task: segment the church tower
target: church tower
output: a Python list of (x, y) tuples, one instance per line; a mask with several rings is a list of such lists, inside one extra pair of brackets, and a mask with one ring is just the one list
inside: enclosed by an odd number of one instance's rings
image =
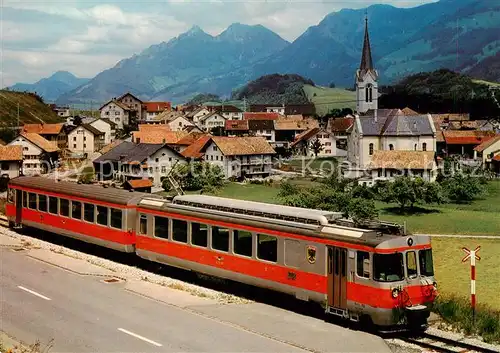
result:
[(365, 113), (369, 110), (378, 110), (378, 82), (377, 84), (378, 74), (375, 68), (374, 70), (368, 29), (368, 17), (365, 20), (365, 31), (362, 55), (360, 67), (356, 74), (356, 81), (357, 113)]

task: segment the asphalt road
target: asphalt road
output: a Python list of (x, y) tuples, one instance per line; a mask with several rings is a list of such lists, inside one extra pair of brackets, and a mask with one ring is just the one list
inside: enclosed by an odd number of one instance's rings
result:
[(38, 340), (43, 344), (54, 338), (54, 345), (50, 352), (232, 352), (305, 352), (297, 348), (178, 308), (157, 302), (123, 290), (123, 284), (104, 284), (99, 277), (80, 276), (59, 268), (43, 263), (7, 249), (0, 249), (0, 330), (26, 343), (32, 343)]

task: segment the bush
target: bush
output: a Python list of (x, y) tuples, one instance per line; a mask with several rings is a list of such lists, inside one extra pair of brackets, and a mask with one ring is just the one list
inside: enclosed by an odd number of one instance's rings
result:
[[(224, 175), (221, 168), (218, 166), (214, 166), (209, 163), (203, 162), (193, 162), (188, 164), (178, 164), (172, 172), (172, 176), (184, 190), (193, 191), (201, 190), (204, 192), (211, 192), (221, 188), (224, 184)], [(162, 185), (166, 191), (170, 191), (170, 183), (165, 179)]]
[(463, 297), (451, 296), (439, 296), (436, 300), (433, 306), (433, 311), (437, 312), (444, 320), (456, 328), (463, 331), (467, 334), (475, 334), (481, 336), (487, 342), (500, 342), (500, 311), (493, 309), (486, 305), (480, 303), (476, 308), (476, 316), (474, 321), (472, 318), (472, 311), (469, 300)]

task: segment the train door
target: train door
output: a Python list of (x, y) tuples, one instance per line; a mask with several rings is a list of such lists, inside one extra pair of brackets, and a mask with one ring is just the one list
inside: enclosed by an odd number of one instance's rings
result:
[(338, 247), (328, 247), (328, 303), (330, 307), (345, 310), (347, 307), (347, 249)]
[(16, 194), (15, 195), (16, 216), (15, 221), (16, 226), (21, 224), (22, 220), (22, 210), (23, 204), (22, 206), (23, 198), (23, 193), (21, 190), (14, 189), (13, 188), (13, 192), (15, 190)]

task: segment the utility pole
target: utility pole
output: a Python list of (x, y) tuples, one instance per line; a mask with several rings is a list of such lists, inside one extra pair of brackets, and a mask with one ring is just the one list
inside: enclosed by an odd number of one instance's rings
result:
[(18, 101), (17, 106), (17, 129), (16, 129), (18, 136), (20, 133), (20, 106)]

